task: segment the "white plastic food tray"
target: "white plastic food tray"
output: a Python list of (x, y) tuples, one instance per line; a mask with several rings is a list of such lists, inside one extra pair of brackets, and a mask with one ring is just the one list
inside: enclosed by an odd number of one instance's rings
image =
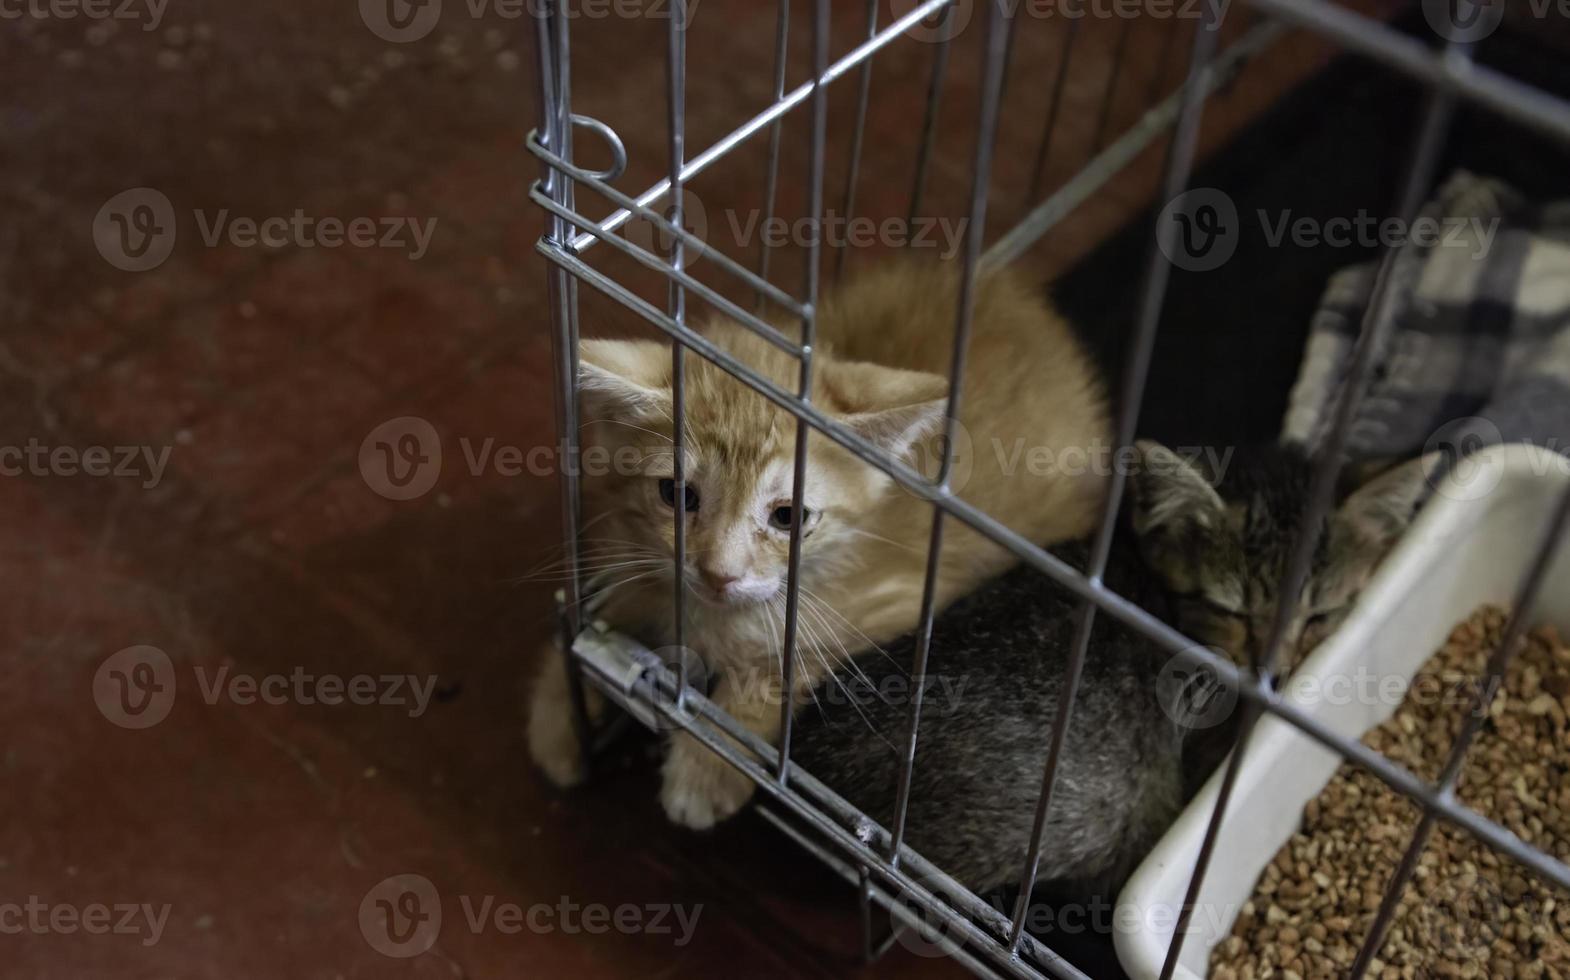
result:
[[(1552, 508), (1570, 478), (1570, 459), (1531, 446), (1495, 446), (1468, 457), (1443, 483), (1373, 579), (1344, 625), (1304, 662), (1297, 673), (1315, 680), (1288, 688), (1288, 697), (1337, 732), (1355, 738), (1389, 718), (1399, 699), (1377, 697), (1379, 684), (1363, 685), (1376, 696), (1363, 696), (1347, 677), (1408, 678), (1441, 646), (1455, 625), (1483, 603), (1509, 604), (1542, 540)], [(1212, 946), (1226, 936), (1263, 870), (1299, 826), (1303, 806), (1323, 789), (1340, 764), (1340, 757), (1269, 714), (1261, 720), (1250, 743), (1185, 942), (1176, 977), (1192, 980), (1205, 975)], [(1128, 881), (1120, 897), (1116, 946), (1122, 966), (1136, 980), (1158, 978), (1223, 778), (1218, 770)], [(1549, 622), (1570, 633), (1570, 546), (1560, 546), (1538, 600), (1532, 626)]]

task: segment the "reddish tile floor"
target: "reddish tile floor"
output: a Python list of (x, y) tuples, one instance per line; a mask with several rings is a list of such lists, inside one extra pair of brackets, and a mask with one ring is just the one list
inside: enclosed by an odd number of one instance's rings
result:
[[(0, 975), (22, 978), (500, 976), (832, 976), (858, 970), (854, 896), (754, 818), (704, 838), (671, 830), (658, 814), (649, 767), (625, 756), (585, 791), (549, 791), (523, 761), (521, 685), (550, 619), (544, 588), (517, 583), (559, 535), (553, 479), (469, 472), (460, 440), (532, 448), (552, 441), (542, 265), (530, 249), (542, 226), (525, 195), (535, 169), (521, 143), (534, 111), (530, 21), (451, 2), (428, 39), (391, 45), (367, 30), (353, 3), (178, 1), (134, 21), (24, 17), (0, 31), (0, 209), (0, 447), (147, 450), (123, 475), (73, 475), (60, 456), (0, 483), (0, 902), (43, 907), (33, 927), (0, 936)], [(578, 107), (616, 125), (631, 149), (630, 191), (663, 170), (662, 20), (576, 22), (573, 59)], [(709, 1), (693, 20), (689, 145), (703, 147), (768, 99), (773, 4)], [(860, 197), (863, 213), (902, 214), (931, 47), (903, 41), (878, 62)], [(1019, 216), (1062, 22), (1024, 24), (1008, 87), (992, 222)], [(464, 913), (493, 896), (496, 903), (673, 904), (703, 911), (689, 943), (651, 932), (503, 931), (494, 920), (473, 929)], [(259, 247), (233, 237), (204, 242), (206, 224), (296, 214), (344, 219), (407, 216), (436, 223), (428, 248)], [(408, 674), (434, 685), (427, 705), (243, 704), (243, 690), (208, 694), (214, 677), (259, 678), (298, 671), (319, 677)], [(385, 500), (359, 474), (360, 445), (375, 425), (409, 415), (430, 421), (447, 451), (436, 486), (416, 500)], [(175, 213), (173, 253), (152, 271), (122, 272), (94, 248), (94, 217), (110, 197), (139, 186), (165, 194)], [(386, 957), (361, 934), (362, 904), (374, 921), (378, 881), (417, 872), (439, 891), (444, 922), (431, 952), (407, 960)], [(1049, 183), (1060, 181), (1086, 159), (1121, 23), (1089, 23), (1080, 42)], [(979, 26), (958, 40), (929, 199), (933, 214), (953, 214), (967, 189)], [(1110, 231), (1148, 198), (1159, 149), (1032, 252), (1045, 278)], [(1317, 43), (1297, 41), (1215, 103), (1205, 135), (1212, 145), (1326, 55)], [(757, 207), (763, 149), (751, 144), (697, 182), (716, 245), (750, 260), (724, 215)], [(116, 651), (140, 645), (161, 649), (168, 718), (140, 731), (117, 726)], [(1113, 124), (1131, 121), (1156, 80), (1166, 22), (1135, 22)], [(88, 934), (61, 916), (97, 903), (168, 907), (157, 932)], [(835, 86), (828, 196), (838, 202), (853, 85)], [(793, 119), (784, 156), (783, 209), (799, 208), (805, 162)], [(955, 975), (954, 965), (894, 952), (867, 975)], [(585, 292), (589, 329), (625, 329), (631, 318)], [(835, 5), (835, 52), (862, 31), (860, 10)], [(597, 253), (596, 259), (652, 297), (658, 286)], [(793, 79), (800, 79), (804, 30), (798, 10)], [(788, 253), (776, 268), (787, 283), (800, 263)], [(96, 240), (113, 253), (113, 227)]]

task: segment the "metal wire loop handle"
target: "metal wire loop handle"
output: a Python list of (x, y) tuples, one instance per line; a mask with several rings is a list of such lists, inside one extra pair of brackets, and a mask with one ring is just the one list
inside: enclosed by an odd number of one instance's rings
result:
[[(597, 180), (613, 181), (624, 175), (628, 162), (627, 151), (621, 138), (610, 125), (596, 118), (584, 114), (572, 113), (570, 118), (573, 125), (593, 131), (605, 142), (612, 154), (612, 161), (610, 166), (604, 170), (590, 170), (585, 168), (585, 173)], [(538, 143), (537, 130), (531, 130), (528, 138), (531, 143)]]

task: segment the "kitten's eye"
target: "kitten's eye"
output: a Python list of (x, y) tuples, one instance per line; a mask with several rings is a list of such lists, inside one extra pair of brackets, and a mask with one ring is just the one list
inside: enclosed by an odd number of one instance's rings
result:
[(1203, 595), (1196, 596), (1199, 603), (1209, 612), (1214, 615), (1227, 618), (1241, 618), (1244, 614), (1240, 611), (1218, 602)]
[[(783, 505), (775, 508), (771, 513), (769, 522), (772, 527), (782, 530), (790, 530), (793, 522), (793, 508), (789, 505)], [(813, 512), (804, 507), (802, 513), (804, 525), (810, 522)]]
[(1322, 612), (1311, 615), (1305, 620), (1302, 632), (1305, 637), (1313, 636), (1321, 640), (1332, 626), (1335, 614), (1331, 612)]
[[(666, 478), (659, 481), (659, 491), (662, 501), (668, 506), (675, 506), (675, 480), (670, 478)], [(699, 507), (699, 494), (696, 488), (688, 482), (684, 487), (684, 509), (688, 512), (696, 512)]]

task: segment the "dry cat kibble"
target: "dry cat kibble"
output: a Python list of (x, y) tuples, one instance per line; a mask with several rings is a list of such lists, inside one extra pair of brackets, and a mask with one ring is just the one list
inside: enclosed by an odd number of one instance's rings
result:
[[(1212, 980), (1341, 977), (1348, 973), (1419, 817), (1416, 806), (1364, 771), (1345, 763), (1322, 792), (1305, 807), (1303, 825), (1266, 868), (1231, 932), (1211, 953)], [(1570, 978), (1570, 897), (1441, 819), (1401, 897), (1382, 949), (1366, 975), (1385, 980), (1439, 977)], [(1466, 761), (1457, 795), (1466, 805), (1561, 861), (1570, 861), (1570, 650), (1551, 628), (1533, 632), (1514, 658)], [(1394, 717), (1364, 737), (1363, 742), (1430, 781), (1436, 779), (1503, 630), (1506, 614), (1497, 607), (1482, 607), (1454, 630), (1443, 648), (1424, 665)]]

